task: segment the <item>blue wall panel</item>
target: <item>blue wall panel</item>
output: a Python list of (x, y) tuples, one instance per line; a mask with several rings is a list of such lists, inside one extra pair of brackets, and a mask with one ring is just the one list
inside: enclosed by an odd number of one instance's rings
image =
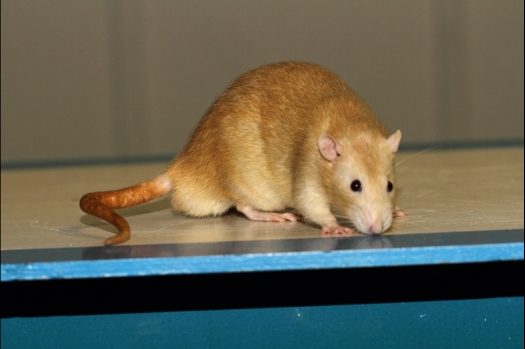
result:
[(522, 297), (464, 300), (398, 303), (244, 309), (191, 311), (73, 316), (61, 316), (2, 319), (2, 348), (163, 348), (400, 348), (524, 348), (523, 326), (524, 306)]

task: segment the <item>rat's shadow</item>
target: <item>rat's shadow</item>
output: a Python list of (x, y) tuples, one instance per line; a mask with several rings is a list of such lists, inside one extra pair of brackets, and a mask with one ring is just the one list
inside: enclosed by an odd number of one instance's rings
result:
[[(128, 208), (118, 209), (115, 210), (118, 214), (125, 218), (128, 217), (140, 215), (171, 208), (171, 205), (169, 201), (169, 197), (164, 197), (156, 200)], [(97, 217), (88, 214), (84, 214), (80, 219), (80, 222), (83, 224), (98, 228), (106, 231), (114, 233), (118, 233), (118, 229), (110, 224), (104, 221)]]

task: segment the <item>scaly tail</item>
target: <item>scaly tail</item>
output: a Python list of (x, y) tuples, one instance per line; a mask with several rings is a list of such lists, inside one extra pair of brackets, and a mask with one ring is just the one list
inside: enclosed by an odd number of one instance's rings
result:
[(115, 237), (109, 238), (105, 241), (105, 245), (113, 245), (122, 243), (130, 239), (130, 228), (128, 222), (121, 216), (113, 211), (115, 209), (130, 207), (153, 200), (170, 192), (171, 188), (170, 182), (164, 173), (152, 179), (133, 186), (114, 191), (96, 192), (85, 194), (80, 201), (80, 208), (85, 212), (100, 218), (117, 227), (120, 231)]

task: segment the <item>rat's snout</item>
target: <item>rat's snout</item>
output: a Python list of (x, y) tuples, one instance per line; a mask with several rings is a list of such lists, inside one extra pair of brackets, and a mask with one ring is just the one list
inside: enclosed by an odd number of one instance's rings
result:
[(362, 232), (366, 234), (375, 235), (381, 234), (389, 228), (391, 224), (391, 220), (389, 220), (387, 215), (383, 214), (376, 214), (370, 211), (363, 216), (358, 218), (355, 222), (358, 229)]
[(371, 215), (361, 217), (355, 217), (354, 224), (358, 230), (365, 234), (373, 235), (377, 235), (382, 233), (385, 229), (384, 228), (383, 220), (379, 217), (371, 217)]
[(367, 226), (367, 233), (370, 234), (381, 234), (383, 231), (383, 223), (381, 219), (376, 219), (376, 220)]

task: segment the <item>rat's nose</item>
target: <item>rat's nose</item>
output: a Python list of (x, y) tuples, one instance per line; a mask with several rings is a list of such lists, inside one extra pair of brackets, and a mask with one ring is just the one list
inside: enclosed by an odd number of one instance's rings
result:
[(367, 230), (369, 234), (380, 234), (383, 230), (383, 225), (381, 220), (376, 220), (376, 221), (369, 225)]

